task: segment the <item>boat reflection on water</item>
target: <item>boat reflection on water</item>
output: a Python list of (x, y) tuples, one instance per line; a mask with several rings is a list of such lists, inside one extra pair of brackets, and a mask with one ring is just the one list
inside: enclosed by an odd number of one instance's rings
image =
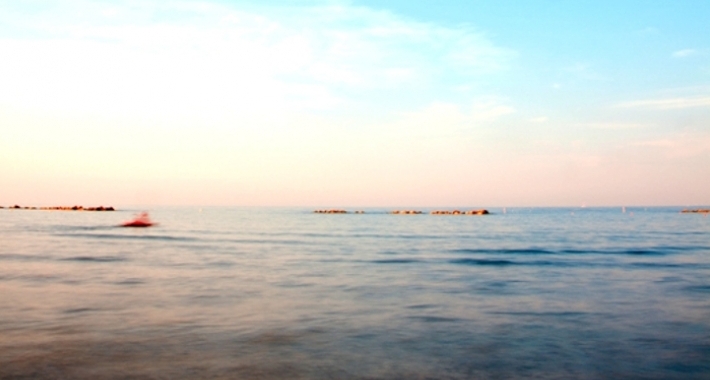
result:
[(126, 223), (121, 224), (121, 227), (150, 227), (156, 225), (157, 223), (152, 222), (147, 212), (142, 212), (136, 216), (133, 220), (125, 222)]

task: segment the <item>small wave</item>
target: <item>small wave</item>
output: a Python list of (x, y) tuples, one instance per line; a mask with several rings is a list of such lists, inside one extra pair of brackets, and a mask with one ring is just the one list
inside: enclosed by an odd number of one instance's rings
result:
[(380, 260), (374, 260), (370, 261), (373, 263), (380, 264), (401, 264), (416, 263), (421, 262), (420, 260), (412, 259), (384, 259)]
[(526, 249), (454, 249), (449, 252), (458, 253), (483, 254), (552, 254), (556, 253), (555, 251), (533, 248)]
[(672, 249), (663, 247), (665, 248), (645, 249), (640, 249), (635, 248), (629, 249), (620, 249), (598, 250), (591, 250), (569, 249), (561, 250), (554, 253), (569, 254), (586, 254), (609, 255), (621, 255), (644, 256), (663, 256), (668, 254)]
[(232, 267), (236, 264), (234, 262), (230, 261), (211, 261), (213, 262), (208, 262), (207, 265), (214, 267)]
[(680, 252), (689, 251), (710, 251), (710, 246), (698, 245), (686, 245), (684, 246), (663, 246), (656, 248), (659, 250), (666, 251), (682, 251)]
[(88, 312), (96, 311), (98, 309), (88, 308), (76, 308), (72, 309), (67, 309), (63, 311), (64, 313), (68, 314), (72, 314)]
[(568, 267), (574, 265), (582, 265), (582, 263), (574, 263), (562, 261), (549, 261), (545, 260), (527, 261), (519, 261), (495, 259), (476, 259), (467, 258), (463, 259), (457, 259), (449, 260), (449, 263), (454, 264), (484, 266), (501, 266), (499, 267), (508, 266), (551, 266)]
[(624, 252), (622, 252), (628, 255), (643, 256), (659, 256), (664, 255), (668, 252), (664, 252), (659, 250), (637, 249), (631, 249)]
[(628, 265), (632, 267), (645, 268), (679, 268), (702, 269), (710, 269), (710, 265), (706, 264), (696, 263), (688, 262), (690, 263), (678, 263), (656, 262), (635, 262)]
[(51, 229), (57, 231), (57, 230), (62, 231), (89, 231), (106, 230), (110, 230), (116, 227), (113, 225), (85, 226), (87, 225), (56, 225), (51, 227)]
[(564, 249), (558, 250), (534, 248), (512, 249), (459, 249), (449, 250), (453, 253), (474, 254), (494, 254), (527, 255), (550, 255), (573, 254), (622, 255), (647, 256), (662, 256), (673, 252), (682, 251), (690, 251), (706, 249), (710, 249), (707, 247), (692, 247), (667, 247), (645, 248), (617, 249), (602, 250), (596, 249)]
[(216, 239), (210, 241), (215, 242), (227, 243), (248, 244), (270, 244), (299, 245), (308, 245), (313, 243), (303, 240), (289, 240), (267, 239)]
[(48, 256), (36, 255), (14, 254), (0, 254), (0, 260), (7, 260), (30, 261), (37, 261), (46, 260), (50, 258)]
[(706, 293), (710, 293), (710, 285), (694, 285), (692, 286), (688, 286), (684, 288), (683, 289), (687, 291), (694, 292)]
[(62, 261), (69, 261), (90, 262), (113, 262), (126, 261), (126, 259), (124, 258), (113, 256), (77, 256), (75, 257), (63, 258)]
[(454, 322), (458, 322), (462, 320), (458, 318), (443, 317), (433, 316), (410, 316), (409, 319), (419, 320), (420, 321), (428, 323), (435, 323)]
[(74, 233), (72, 234), (57, 234), (57, 236), (68, 237), (90, 238), (97, 239), (137, 240), (145, 240), (168, 241), (180, 241), (184, 242), (189, 241), (198, 241), (199, 239), (187, 237), (163, 235), (137, 235), (115, 234), (88, 234)]
[(595, 313), (582, 312), (578, 311), (561, 311), (539, 312), (534, 312), (504, 311), (499, 311), (495, 312), (490, 312), (490, 314), (499, 315), (523, 316), (540, 317), (570, 318), (580, 317), (590, 315)]
[(414, 305), (410, 305), (406, 307), (409, 309), (426, 309), (435, 308), (436, 306), (432, 304), (418, 304)]
[(645, 262), (638, 262), (636, 263), (630, 263), (629, 265), (633, 267), (652, 268), (679, 268), (685, 266), (681, 264), (669, 263)]
[(502, 266), (515, 265), (520, 263), (508, 260), (488, 259), (455, 259), (450, 261), (450, 263), (455, 264), (472, 265), (495, 266)]
[(369, 238), (387, 240), (398, 240), (402, 239), (407, 240), (437, 240), (450, 239), (451, 235), (436, 235), (395, 233), (391, 234), (373, 233), (312, 233), (300, 233), (297, 235), (309, 238), (335, 238), (339, 239), (344, 238)]

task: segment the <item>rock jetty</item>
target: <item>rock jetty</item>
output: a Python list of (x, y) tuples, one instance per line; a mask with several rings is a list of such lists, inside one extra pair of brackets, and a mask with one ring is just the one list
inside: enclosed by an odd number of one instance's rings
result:
[(710, 213), (710, 209), (685, 209), (680, 212), (682, 213), (701, 213), (706, 214)]
[[(470, 210), (466, 211), (456, 210), (437, 210), (429, 212), (432, 215), (485, 215), (490, 214), (488, 210), (484, 209), (479, 209), (477, 210)], [(339, 209), (326, 209), (322, 210), (316, 210), (312, 212), (319, 214), (345, 214), (349, 213), (360, 214), (364, 214), (364, 211), (358, 211), (350, 212), (345, 210)], [(394, 210), (392, 211), (388, 211), (387, 214), (402, 215), (420, 215), (425, 213), (419, 210)]]
[[(8, 209), (38, 210), (47, 210), (70, 211), (115, 211), (115, 208), (111, 206), (106, 207), (102, 206), (92, 207), (86, 207), (77, 205), (73, 206), (61, 206), (39, 207), (23, 207), (19, 205), (9, 206)], [(0, 206), (1, 209), (5, 207)]]
[(467, 211), (455, 210), (439, 210), (431, 211), (430, 214), (435, 215), (485, 215), (490, 214), (488, 210), (484, 209), (479, 209), (481, 210), (471, 210)]

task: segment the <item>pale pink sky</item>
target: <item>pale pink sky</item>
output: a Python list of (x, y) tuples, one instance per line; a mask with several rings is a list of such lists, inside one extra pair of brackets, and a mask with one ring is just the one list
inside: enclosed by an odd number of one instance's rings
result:
[[(503, 206), (710, 205), (710, 44), (696, 36), (670, 46), (661, 29), (652, 33), (621, 24), (611, 26), (621, 34), (607, 36), (610, 49), (624, 48), (613, 43), (646, 44), (655, 48), (627, 62), (618, 50), (608, 54), (598, 49), (558, 52), (533, 37), (508, 37), (503, 26), (451, 23), (338, 1), (293, 8), (227, 5), (208, 1), (188, 1), (177, 4), (116, 2), (100, 3), (64, 0), (45, 10), (0, 4), (0, 74), (0, 205), (258, 205), (281, 206)], [(584, 40), (580, 29), (560, 33)], [(658, 75), (635, 76), (635, 72), (660, 70)]]

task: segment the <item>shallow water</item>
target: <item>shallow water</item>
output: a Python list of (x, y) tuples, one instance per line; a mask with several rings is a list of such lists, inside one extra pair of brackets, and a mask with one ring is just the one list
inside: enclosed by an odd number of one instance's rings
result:
[(679, 213), (679, 208), (597, 209), (491, 209), (493, 216), (389, 215), (374, 209), (363, 215), (322, 215), (302, 209), (236, 208), (163, 208), (150, 213), (160, 225), (145, 230), (114, 227), (138, 210), (105, 213), (15, 210), (0, 210), (0, 379), (45, 378), (165, 378), (373, 379), (406, 378), (466, 379), (471, 378), (595, 378), (710, 379), (710, 217)]

